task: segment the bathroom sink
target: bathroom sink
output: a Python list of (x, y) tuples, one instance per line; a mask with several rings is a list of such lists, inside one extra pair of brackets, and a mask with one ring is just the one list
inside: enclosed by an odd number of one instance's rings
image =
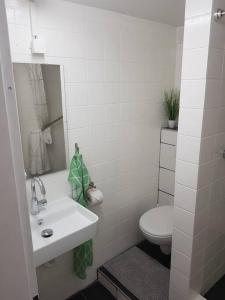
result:
[[(30, 219), (33, 245), (35, 267), (39, 266), (60, 255), (70, 250), (95, 236), (97, 226), (98, 216), (80, 205), (72, 199), (67, 196), (58, 200), (51, 201), (46, 207), (42, 209), (38, 215), (30, 215)], [(42, 234), (43, 230), (45, 234), (43, 238)], [(48, 231), (46, 235), (46, 229), (51, 229)]]

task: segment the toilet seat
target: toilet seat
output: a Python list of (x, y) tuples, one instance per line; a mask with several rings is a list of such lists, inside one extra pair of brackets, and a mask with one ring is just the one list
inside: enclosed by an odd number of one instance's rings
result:
[(169, 240), (172, 236), (173, 221), (172, 223), (173, 218), (172, 213), (173, 215), (173, 206), (159, 206), (148, 211), (141, 216), (139, 223), (140, 229), (147, 235), (153, 238)]

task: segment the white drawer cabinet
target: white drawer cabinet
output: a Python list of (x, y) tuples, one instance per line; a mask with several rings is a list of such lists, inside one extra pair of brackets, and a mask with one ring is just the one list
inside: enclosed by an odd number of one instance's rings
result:
[(159, 206), (168, 205), (173, 205), (174, 201), (174, 196), (173, 196), (161, 191), (159, 191), (159, 196), (158, 194), (159, 200)]
[(175, 183), (175, 173), (176, 172), (161, 168), (160, 167), (159, 184), (159, 190), (167, 193), (171, 195), (174, 195)]
[(176, 130), (166, 129), (162, 129), (161, 134), (161, 143), (164, 143), (172, 145), (176, 145), (177, 143), (177, 132)]
[(160, 156), (160, 167), (162, 167), (171, 170), (175, 171), (176, 157), (176, 146), (172, 145), (166, 144), (161, 143)]

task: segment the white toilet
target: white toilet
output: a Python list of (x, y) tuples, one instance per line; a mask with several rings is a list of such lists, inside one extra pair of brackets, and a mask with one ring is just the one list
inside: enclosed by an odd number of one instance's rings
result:
[(172, 233), (173, 221), (173, 206), (165, 205), (166, 206), (161, 206), (151, 209), (142, 215), (139, 222), (139, 226), (143, 234), (147, 240), (151, 242), (160, 246), (161, 250), (164, 254), (170, 254), (171, 252)]

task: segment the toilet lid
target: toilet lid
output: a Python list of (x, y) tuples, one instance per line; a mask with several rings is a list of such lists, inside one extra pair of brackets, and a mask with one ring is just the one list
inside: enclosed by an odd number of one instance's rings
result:
[(172, 232), (173, 222), (172, 223), (173, 217), (173, 206), (160, 206), (150, 210), (143, 214), (143, 215), (140, 219), (139, 223), (140, 227), (145, 233), (153, 236), (166, 237), (172, 236)]

